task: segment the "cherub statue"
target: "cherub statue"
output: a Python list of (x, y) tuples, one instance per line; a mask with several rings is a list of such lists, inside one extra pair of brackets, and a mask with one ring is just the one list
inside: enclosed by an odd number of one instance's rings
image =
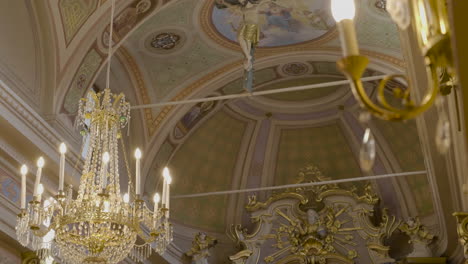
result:
[(192, 258), (192, 263), (197, 264), (208, 264), (208, 258), (210, 255), (209, 250), (214, 247), (217, 243), (217, 240), (214, 238), (209, 236), (202, 232), (199, 232), (195, 237), (194, 241), (192, 242), (192, 246), (190, 250), (186, 253), (186, 255)]

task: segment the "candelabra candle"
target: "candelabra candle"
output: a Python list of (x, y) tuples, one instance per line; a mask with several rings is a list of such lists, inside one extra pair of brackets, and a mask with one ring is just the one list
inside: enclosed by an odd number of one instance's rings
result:
[(141, 183), (140, 181), (141, 177), (140, 172), (141, 174), (140, 167), (140, 162), (142, 154), (140, 150), (140, 149), (137, 148), (135, 151), (136, 165), (136, 195), (140, 195), (141, 193)]
[(60, 159), (59, 178), (59, 191), (62, 192), (63, 192), (64, 188), (64, 179), (65, 161), (65, 154), (67, 150), (65, 143), (61, 143), (60, 148)]
[(172, 179), (170, 175), (169, 175), (167, 179), (166, 196), (166, 206), (167, 210), (166, 212), (166, 216), (167, 220), (169, 218), (170, 204), (170, 185), (172, 181)]
[(26, 209), (26, 177), (28, 170), (27, 166), (26, 165), (22, 165), (21, 170), (21, 209)]
[(166, 209), (166, 218), (169, 218), (169, 203), (170, 189), (170, 185), (172, 181), (172, 178), (171, 178), (169, 169), (166, 166), (163, 171), (164, 182), (163, 187), (163, 203)]
[(41, 202), (42, 198), (42, 195), (44, 191), (44, 188), (42, 184), (39, 184), (37, 190), (36, 200), (39, 202)]
[(359, 55), (359, 51), (355, 28), (354, 22), (355, 10), (354, 0), (332, 0), (331, 3), (332, 14), (337, 23), (337, 27), (340, 34), (340, 38), (342, 45), (343, 54), (345, 57), (350, 56), (354, 56)]
[(34, 191), (33, 195), (36, 196), (38, 195), (38, 189), (41, 181), (42, 169), (44, 165), (44, 159), (41, 157), (40, 157), (37, 162), (37, 166), (38, 168), (37, 170), (35, 183), (34, 187)]
[(154, 211), (153, 216), (154, 222), (154, 226), (155, 230), (157, 228), (158, 214), (160, 198), (159, 193), (156, 193), (153, 199), (154, 201)]
[(163, 208), (167, 208), (167, 188), (168, 190), (167, 181), (168, 177), (170, 177), (170, 173), (168, 168), (166, 166), (163, 170), (163, 187), (162, 200), (162, 204)]

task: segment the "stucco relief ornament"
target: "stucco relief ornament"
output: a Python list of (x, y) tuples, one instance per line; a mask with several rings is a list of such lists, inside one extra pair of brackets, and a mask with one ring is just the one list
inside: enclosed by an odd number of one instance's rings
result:
[(149, 0), (141, 0), (136, 6), (137, 14), (145, 13), (146, 12), (150, 9), (151, 5), (151, 1)]
[(408, 0), (387, 0), (386, 7), (386, 9), (394, 21), (399, 27), (400, 29), (405, 30), (407, 29), (410, 24), (411, 19), (410, 14), (410, 10)]
[(191, 249), (185, 254), (188, 256), (192, 258), (192, 263), (195, 264), (208, 264), (208, 258), (210, 255), (209, 250), (214, 247), (217, 243), (217, 240), (214, 238), (209, 236), (202, 232), (200, 232), (195, 236)]
[(431, 234), (420, 222), (419, 218), (410, 218), (398, 228), (404, 233), (410, 237), (409, 243), (413, 243), (413, 251), (407, 257), (432, 257), (432, 252), (429, 247), (429, 243), (430, 245), (434, 239), (434, 235)]

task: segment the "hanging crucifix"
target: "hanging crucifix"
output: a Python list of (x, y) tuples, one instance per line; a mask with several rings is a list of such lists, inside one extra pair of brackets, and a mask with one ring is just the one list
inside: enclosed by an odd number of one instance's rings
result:
[(237, 38), (244, 56), (244, 61), (243, 65), (244, 73), (244, 77), (243, 88), (249, 92), (253, 92), (254, 71), (255, 49), (260, 39), (259, 15), (261, 7), (270, 1), (252, 0), (216, 0), (216, 5), (220, 8), (229, 8), (236, 9), (236, 13), (241, 16), (241, 21), (237, 30)]

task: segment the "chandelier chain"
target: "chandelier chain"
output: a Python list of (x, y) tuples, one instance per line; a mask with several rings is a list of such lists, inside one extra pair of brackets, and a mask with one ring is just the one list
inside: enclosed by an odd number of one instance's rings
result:
[(115, 0), (111, 0), (111, 16), (109, 33), (108, 48), (108, 52), (106, 80), (106, 89), (110, 89), (110, 77), (111, 59), (113, 51), (113, 47), (112, 43), (113, 39), (113, 26), (114, 22), (115, 4)]

